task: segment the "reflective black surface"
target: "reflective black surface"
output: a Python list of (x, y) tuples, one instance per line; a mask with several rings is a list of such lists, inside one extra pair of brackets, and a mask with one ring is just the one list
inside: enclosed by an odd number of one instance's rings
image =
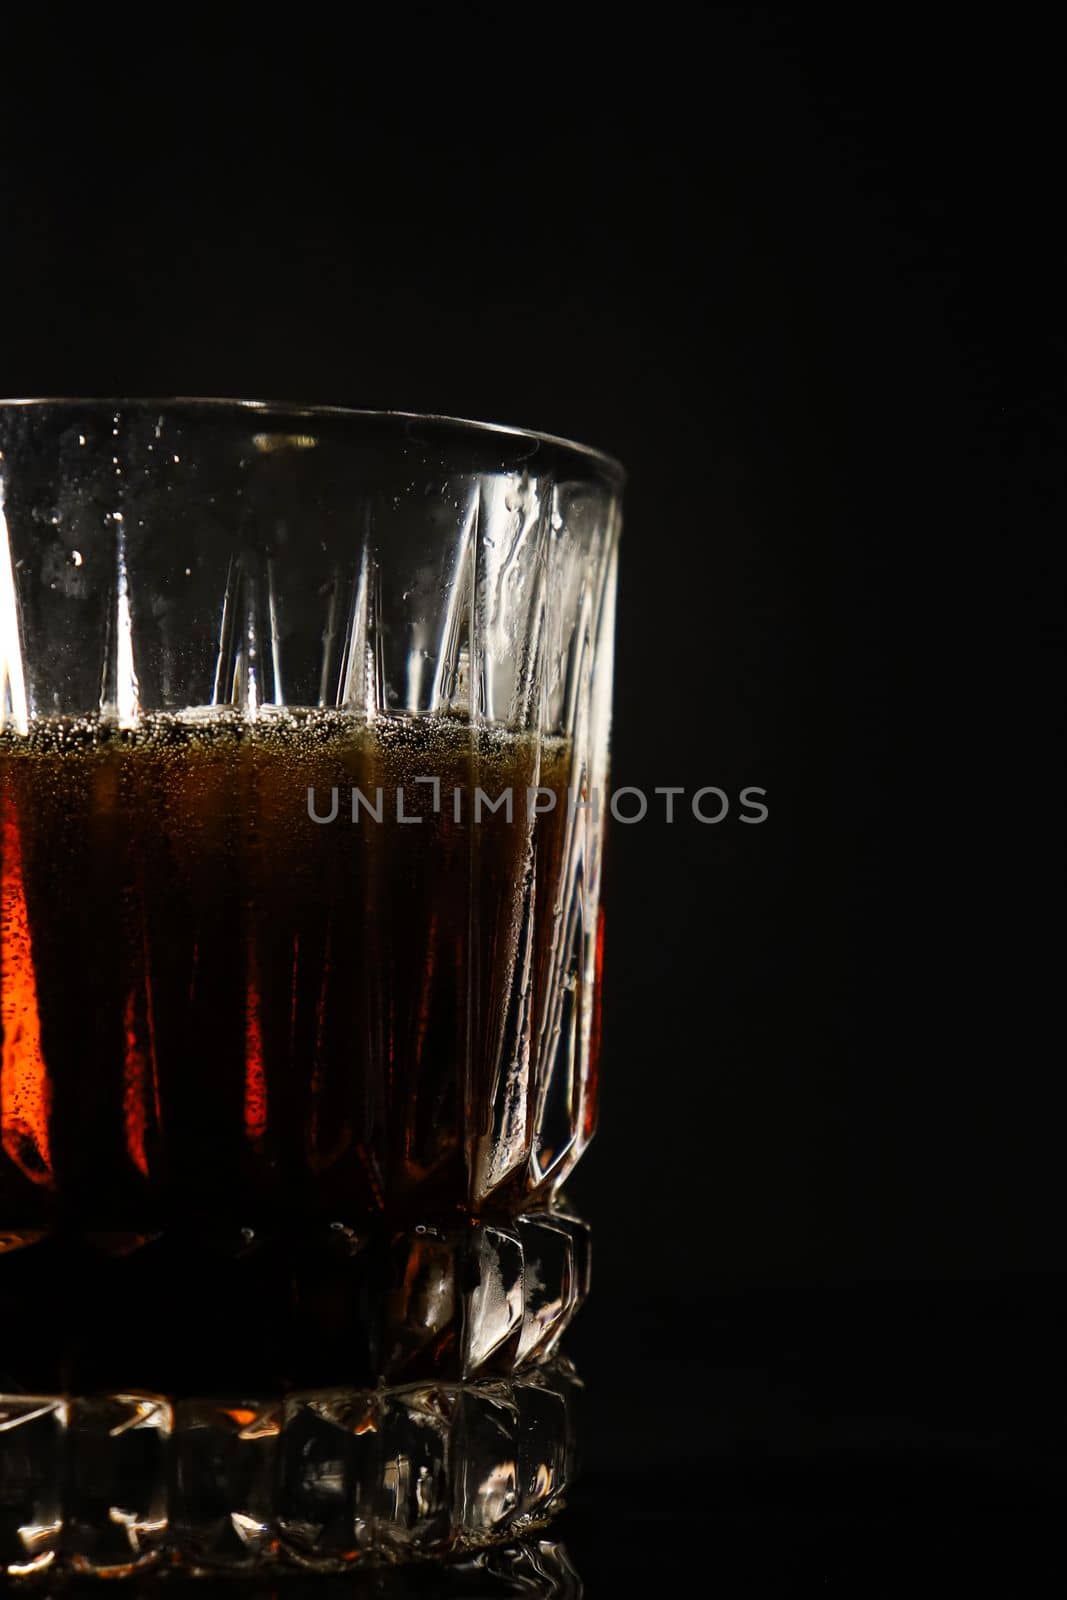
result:
[[(662, 1595), (836, 1592), (851, 1595), (924, 1593), (935, 1577), (953, 1595), (964, 1580), (1000, 1582), (1006, 1595), (1027, 1577), (1057, 1570), (1067, 1476), (1063, 1284), (1053, 1279), (1007, 1278), (952, 1286), (935, 1283), (745, 1293), (661, 1306), (634, 1331), (638, 1360), (628, 1371), (604, 1356), (585, 1397), (586, 1472), (558, 1526), (591, 1598), (630, 1592)], [(689, 1348), (657, 1360), (655, 1350), (677, 1318), (690, 1329)], [(594, 1335), (593, 1306), (571, 1341), (578, 1353)]]

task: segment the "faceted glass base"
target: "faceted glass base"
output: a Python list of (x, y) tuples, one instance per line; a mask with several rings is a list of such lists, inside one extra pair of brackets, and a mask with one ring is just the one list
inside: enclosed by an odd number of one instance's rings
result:
[(280, 1399), (177, 1400), (145, 1394), (115, 1394), (69, 1400), (56, 1396), (0, 1396), (0, 1571), (13, 1579), (64, 1573), (120, 1577), (153, 1569), (257, 1575), (300, 1569), (331, 1573), (424, 1557), (455, 1556), (522, 1537), (558, 1511), (574, 1464), (573, 1409), (579, 1382), (569, 1361), (558, 1358), (510, 1379), (297, 1391)]
[(0, 1236), (0, 1392), (91, 1394), (134, 1390), (178, 1396), (241, 1392), (277, 1395), (297, 1389), (505, 1377), (549, 1359), (588, 1290), (590, 1233), (585, 1223), (559, 1205), (515, 1217), (423, 1220), (404, 1230), (381, 1223), (356, 1230), (338, 1222), (274, 1233), (244, 1228), (210, 1234), (177, 1227), (155, 1236), (61, 1232), (26, 1240)]

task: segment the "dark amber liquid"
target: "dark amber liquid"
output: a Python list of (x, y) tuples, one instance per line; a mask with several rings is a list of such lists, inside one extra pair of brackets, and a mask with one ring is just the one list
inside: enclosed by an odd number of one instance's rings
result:
[[(473, 1151), (487, 1136), (516, 1012), (515, 994), (535, 859), (539, 906), (523, 1011), (534, 1034), (547, 989), (564, 840), (569, 748), (438, 719), (388, 719), (370, 729), (342, 713), (311, 712), (238, 719), (153, 718), (133, 732), (58, 720), (0, 738), (0, 1023), (0, 1233), (23, 1236), (57, 1227), (117, 1232), (339, 1217), (346, 1222), (471, 1208)], [(498, 811), (470, 824), (476, 785), (492, 796), (513, 788), (513, 821)], [(530, 823), (525, 792), (535, 782), (563, 794), (557, 813)], [(373, 804), (381, 787), (383, 822), (350, 819), (353, 786)], [(308, 817), (308, 787), (322, 816), (338, 790), (338, 819), (322, 825)], [(440, 779), (440, 810), (431, 787), (414, 778)]]

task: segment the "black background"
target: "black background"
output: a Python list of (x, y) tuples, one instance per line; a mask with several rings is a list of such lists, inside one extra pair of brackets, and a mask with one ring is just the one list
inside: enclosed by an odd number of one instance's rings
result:
[(44, 33), (5, 39), (0, 166), (0, 389), (9, 394), (225, 394), (435, 411), (541, 427), (608, 448), (628, 465), (613, 763), (616, 784), (767, 788), (768, 822), (614, 826), (609, 843), (605, 1082), (601, 1134), (571, 1192), (596, 1228), (596, 1291), (571, 1343), (588, 1380), (587, 1475), (568, 1535), (592, 1594), (670, 1573), (685, 1593), (702, 1578), (840, 1581), (862, 1593), (913, 1563), (1019, 1562), (1062, 1513), (1062, 1123), (1054, 1115), (1063, 850), (1058, 795), (1060, 606), (1053, 529), (1065, 427), (1056, 149), (1062, 142), (1051, 39), (1024, 16), (720, 8), (578, 23), (573, 14), (408, 9), (392, 29), (370, 11), (44, 12)]

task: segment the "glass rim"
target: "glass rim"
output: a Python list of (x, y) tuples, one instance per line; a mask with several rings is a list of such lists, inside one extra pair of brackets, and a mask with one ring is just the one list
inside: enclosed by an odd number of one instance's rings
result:
[(626, 470), (617, 458), (592, 446), (541, 430), (436, 413), (219, 396), (95, 395), (49, 395), (21, 397), (0, 397), (0, 410), (53, 406), (60, 407), (94, 406), (180, 409), (198, 407), (216, 408), (223, 411), (318, 418), (365, 420), (439, 426), (482, 437), (489, 435), (525, 441), (571, 454), (595, 465), (614, 486), (621, 488), (626, 482)]

